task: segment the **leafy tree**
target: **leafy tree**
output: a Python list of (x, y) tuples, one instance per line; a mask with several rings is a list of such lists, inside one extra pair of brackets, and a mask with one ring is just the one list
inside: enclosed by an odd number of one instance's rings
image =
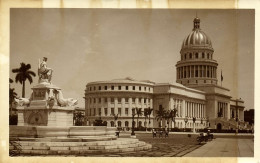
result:
[(79, 111), (75, 112), (74, 111), (73, 118), (75, 127), (76, 126), (83, 126), (84, 124), (84, 116), (83, 112), (77, 112)]
[(14, 100), (17, 96), (17, 93), (16, 93), (14, 88), (11, 88), (11, 83), (13, 83), (13, 81), (10, 77), (9, 80), (9, 106), (11, 113), (12, 111), (12, 104)]
[(22, 84), (22, 96), (24, 99), (25, 95), (25, 81), (28, 80), (29, 80), (30, 84), (33, 82), (32, 76), (35, 77), (36, 75), (33, 71), (29, 70), (31, 69), (31, 65), (29, 64), (21, 63), (21, 64), (20, 68), (11, 69), (13, 73), (17, 73), (16, 78), (15, 76), (15, 81), (16, 83), (19, 82)]
[(160, 127), (162, 127), (162, 121), (165, 117), (166, 111), (165, 112), (164, 108), (159, 108), (159, 110), (156, 110), (156, 117), (155, 117), (158, 122), (160, 119)]

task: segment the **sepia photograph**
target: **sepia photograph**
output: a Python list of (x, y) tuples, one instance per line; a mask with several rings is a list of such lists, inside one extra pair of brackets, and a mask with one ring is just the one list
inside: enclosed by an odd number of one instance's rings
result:
[(9, 156), (51, 156), (94, 157), (254, 157), (254, 68), (255, 10), (251, 9), (143, 9), (57, 9), (29, 8), (11, 8), (10, 13), (10, 46), (9, 95)]

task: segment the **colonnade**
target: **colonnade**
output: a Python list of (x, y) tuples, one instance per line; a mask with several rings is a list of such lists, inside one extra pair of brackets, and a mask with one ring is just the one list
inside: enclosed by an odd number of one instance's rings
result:
[(217, 67), (213, 66), (205, 65), (188, 65), (190, 66), (186, 66), (178, 67), (177, 70), (177, 79), (187, 78), (198, 77), (203, 77), (216, 78)]
[(185, 106), (186, 104), (185, 111), (185, 116), (189, 117), (204, 118), (206, 117), (206, 112), (205, 105), (203, 104), (197, 103), (186, 101)]

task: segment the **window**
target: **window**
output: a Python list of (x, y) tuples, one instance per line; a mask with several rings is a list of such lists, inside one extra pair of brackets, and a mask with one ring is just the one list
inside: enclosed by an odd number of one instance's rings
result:
[(94, 90), (96, 90), (96, 87), (94, 85)]
[(114, 86), (111, 86), (111, 89), (114, 90)]
[(202, 58), (206, 57), (205, 56), (204, 51), (202, 54)]
[(121, 98), (118, 98), (118, 103), (121, 103)]
[(105, 90), (107, 90), (107, 86), (105, 86)]
[(209, 59), (209, 52), (207, 55), (207, 59)]
[(111, 108), (111, 115), (114, 115), (114, 108)]
[(188, 54), (191, 56), (189, 57), (191, 60), (192, 56), (192, 53)]
[(121, 115), (121, 108), (118, 108), (118, 114)]
[(114, 103), (114, 98), (111, 98), (111, 103)]
[(198, 53), (197, 54), (196, 52), (195, 57), (198, 58)]
[(94, 97), (94, 103), (96, 103), (96, 99)]
[(104, 108), (105, 115), (109, 114), (108, 113), (108, 112), (107, 108)]
[(135, 98), (133, 98), (132, 101), (132, 103), (135, 103)]
[(184, 59), (186, 59), (186, 54), (184, 54)]
[(128, 108), (125, 108), (125, 114), (128, 115)]
[(135, 90), (135, 86), (133, 86), (133, 90)]
[(107, 98), (104, 98), (105, 102), (106, 104), (107, 102)]
[(129, 122), (127, 121), (125, 121), (125, 127), (128, 127), (129, 126)]
[(101, 116), (101, 108), (97, 109), (99, 110), (99, 116)]
[(139, 91), (141, 91), (141, 86), (139, 86)]
[(146, 99), (144, 99), (144, 103), (146, 103)]
[(121, 127), (121, 121), (118, 121), (118, 127)]
[(99, 90), (101, 90), (101, 86), (99, 86)]
[(128, 101), (128, 98), (125, 98), (125, 103), (128, 103), (129, 99)]
[(91, 117), (92, 113), (92, 108), (90, 108), (89, 110), (90, 112), (89, 114)]
[(126, 90), (128, 90), (128, 86), (126, 86)]
[(141, 103), (141, 98), (139, 98), (139, 103)]
[(149, 90), (150, 92), (150, 88), (149, 86)]
[(92, 88), (90, 86), (89, 88), (90, 92)]
[(144, 87), (145, 92), (146, 91), (146, 87)]
[(118, 89), (121, 90), (121, 86), (118, 86)]
[(93, 108), (94, 110), (93, 114), (94, 113), (93, 115), (95, 116), (96, 114), (96, 110), (97, 109)]
[(114, 128), (114, 121), (112, 121), (110, 123), (112, 128), (113, 126)]
[(92, 99), (90, 97), (90, 105), (92, 103)]

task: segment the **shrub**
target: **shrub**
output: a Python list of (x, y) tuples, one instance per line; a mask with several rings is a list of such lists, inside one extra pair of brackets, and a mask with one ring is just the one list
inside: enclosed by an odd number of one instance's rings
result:
[(16, 114), (12, 115), (9, 115), (9, 125), (17, 125), (18, 121), (18, 115), (14, 115)]

